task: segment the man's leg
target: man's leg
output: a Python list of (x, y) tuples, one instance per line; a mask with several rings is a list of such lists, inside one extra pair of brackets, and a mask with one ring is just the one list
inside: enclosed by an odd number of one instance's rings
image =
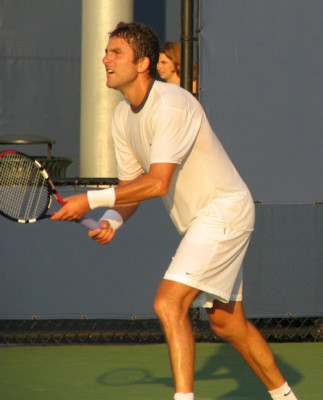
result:
[(285, 380), (275, 362), (273, 354), (267, 343), (256, 328), (246, 319), (242, 302), (230, 302), (226, 304), (214, 300), (214, 307), (207, 310), (211, 327), (215, 331), (216, 335), (231, 344), (241, 355), (250, 367), (256, 374), (269, 391), (280, 388), (284, 385)]
[(174, 379), (175, 393), (192, 393), (194, 384), (195, 341), (191, 324), (188, 314), (188, 311), (193, 300), (201, 291), (180, 283), (168, 280), (163, 280), (156, 295), (154, 306), (157, 315), (163, 327), (168, 346), (170, 361)]

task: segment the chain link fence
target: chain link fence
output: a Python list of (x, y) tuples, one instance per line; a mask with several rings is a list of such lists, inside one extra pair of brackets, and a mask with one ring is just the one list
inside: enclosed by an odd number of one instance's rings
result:
[[(68, 320), (64, 319), (46, 320), (0, 320), (0, 344), (4, 345), (57, 344), (94, 344), (117, 343), (163, 343), (165, 339), (159, 321), (155, 319), (143, 320), (134, 318), (130, 320), (101, 319), (81, 320)], [(268, 342), (323, 342), (323, 317), (305, 317), (303, 318), (266, 318), (252, 319), (251, 322), (257, 327)], [(215, 342), (220, 341), (211, 331), (207, 320), (201, 319), (198, 312), (192, 310), (191, 317), (197, 342)]]

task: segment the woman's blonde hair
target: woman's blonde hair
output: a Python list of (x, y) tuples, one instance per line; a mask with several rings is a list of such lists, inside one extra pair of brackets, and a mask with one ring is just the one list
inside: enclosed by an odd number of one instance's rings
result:
[(176, 73), (180, 78), (180, 74), (181, 54), (181, 47), (180, 43), (168, 42), (163, 43), (160, 48), (160, 53), (162, 53), (166, 55), (173, 63), (175, 68)]

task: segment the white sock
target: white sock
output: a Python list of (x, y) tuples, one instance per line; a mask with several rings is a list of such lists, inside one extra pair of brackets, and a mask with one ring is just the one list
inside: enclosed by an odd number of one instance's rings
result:
[(287, 382), (285, 382), (280, 388), (270, 391), (269, 392), (273, 400), (297, 400), (297, 399), (289, 386)]
[(174, 398), (174, 400), (194, 400), (194, 393), (175, 393)]

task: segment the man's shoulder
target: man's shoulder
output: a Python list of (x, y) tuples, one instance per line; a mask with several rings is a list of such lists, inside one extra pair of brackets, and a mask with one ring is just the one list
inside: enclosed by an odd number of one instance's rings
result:
[(186, 95), (188, 92), (186, 91), (178, 85), (177, 84), (169, 83), (157, 80), (154, 82), (153, 89), (154, 90), (163, 94), (168, 93), (173, 93), (182, 94)]
[(173, 107), (186, 107), (188, 105), (192, 106), (196, 105), (196, 100), (193, 95), (186, 90), (175, 84), (158, 81), (155, 81), (152, 91), (155, 102), (159, 100), (161, 104), (166, 105)]

